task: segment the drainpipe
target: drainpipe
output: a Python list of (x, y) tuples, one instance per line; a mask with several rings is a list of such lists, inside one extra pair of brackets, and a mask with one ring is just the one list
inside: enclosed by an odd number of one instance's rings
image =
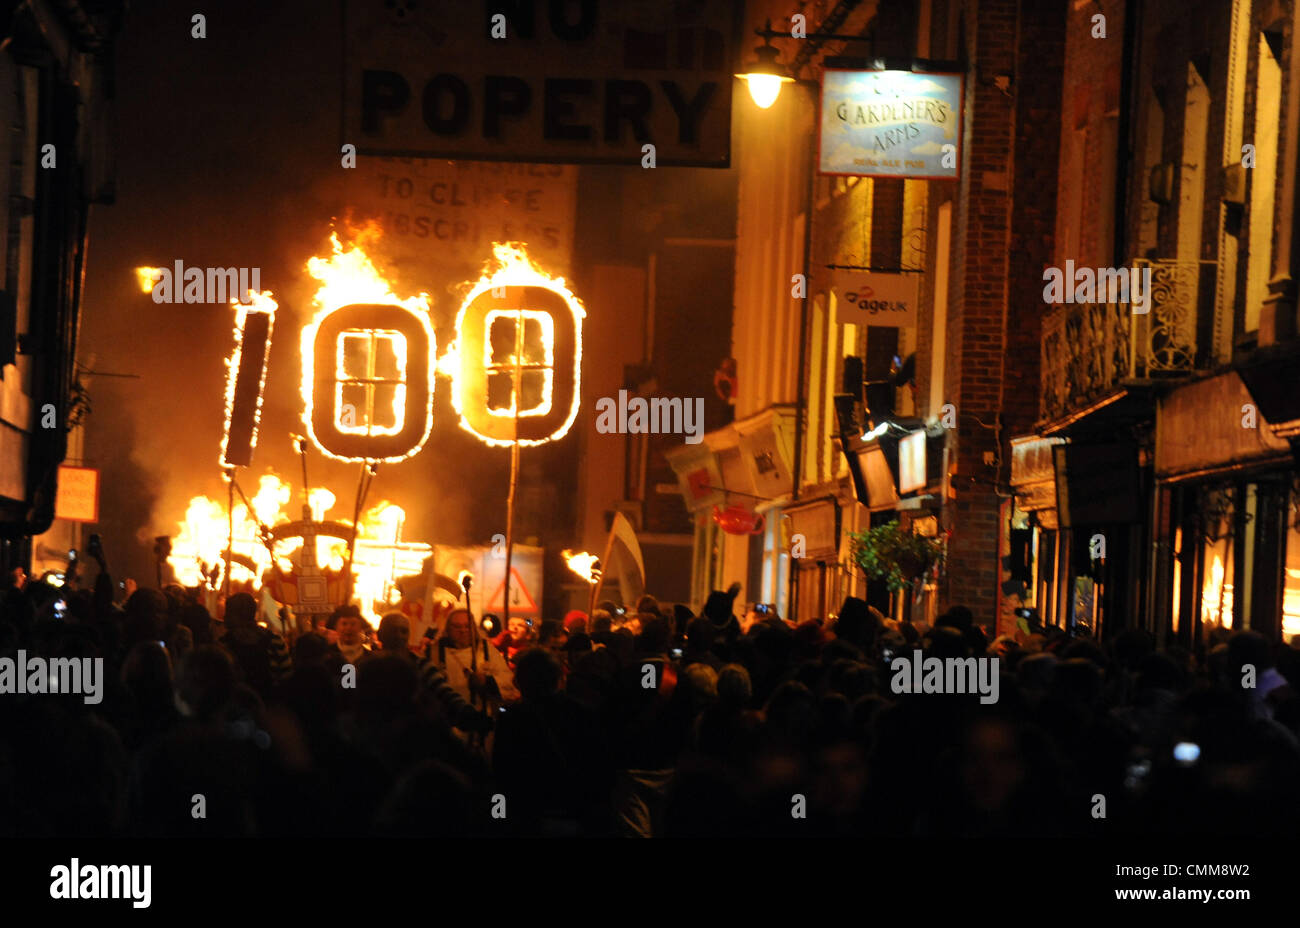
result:
[[(808, 396), (806, 375), (811, 296), (811, 256), (817, 148), (817, 141), (819, 129), (817, 91), (820, 86), (817, 81), (799, 80), (796, 84), (809, 90), (812, 97), (812, 125), (807, 145), (804, 240), (803, 244), (802, 273), (804, 278), (798, 360), (794, 461), (792, 475), (792, 501), (799, 501), (803, 471), (805, 412)], [(792, 558), (789, 565), (788, 590), (789, 601), (788, 618), (792, 621), (798, 621), (799, 569)]]

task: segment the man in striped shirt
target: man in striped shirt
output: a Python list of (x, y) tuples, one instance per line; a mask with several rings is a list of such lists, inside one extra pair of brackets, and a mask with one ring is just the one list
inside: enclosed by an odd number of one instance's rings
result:
[(288, 677), (292, 669), (291, 660), (287, 647), (282, 636), (256, 623), (257, 601), (251, 594), (241, 592), (232, 595), (227, 602), (224, 616), (225, 634), (220, 643), (231, 655), (245, 682), (265, 699), (273, 687)]
[[(452, 726), (467, 732), (488, 732), (493, 725), (490, 716), (476, 709), (449, 684), (445, 675), (429, 654), (417, 662), (422, 691), (432, 696), (436, 704)], [(409, 641), (410, 626), (407, 617), (394, 611), (382, 617), (377, 633), (382, 650), (368, 653), (362, 660), (380, 656), (395, 655), (405, 660), (417, 661), (417, 657), (412, 651)], [(421, 639), (427, 647), (428, 639)]]

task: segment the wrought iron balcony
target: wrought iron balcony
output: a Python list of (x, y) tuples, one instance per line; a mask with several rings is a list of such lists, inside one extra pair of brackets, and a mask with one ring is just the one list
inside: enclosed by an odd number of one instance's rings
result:
[(1208, 335), (1203, 324), (1213, 307), (1215, 263), (1200, 261), (1155, 261), (1138, 259), (1133, 266), (1152, 270), (1147, 314), (1135, 314), (1130, 303), (1063, 304), (1053, 307), (1044, 318), (1042, 327), (1040, 417), (1048, 422), (1083, 408), (1122, 387), (1188, 373), (1198, 366), (1198, 332), (1203, 340)]

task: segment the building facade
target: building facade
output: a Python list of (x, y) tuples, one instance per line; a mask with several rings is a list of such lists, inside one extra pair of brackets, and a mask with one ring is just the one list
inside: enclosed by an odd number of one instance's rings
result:
[[(706, 436), (707, 449), (670, 455), (696, 523), (695, 599), (738, 580), (744, 602), (773, 602), (782, 615), (802, 619), (835, 614), (845, 596), (862, 596), (886, 614), (929, 620), (952, 604), (968, 605), (989, 630), (1006, 623), (1020, 601), (1008, 595), (1000, 571), (1012, 554), (1001, 530), (1011, 499), (1011, 437), (1031, 429), (1037, 418), (1041, 268), (1052, 257), (1066, 16), (1065, 6), (937, 0), (888, 0), (878, 3), (797, 3), (807, 38), (776, 36), (770, 41), (796, 78), (769, 109), (761, 110), (738, 90), (733, 118), (740, 186), (733, 341), (739, 385), (735, 425)], [(963, 84), (959, 170), (952, 180), (819, 175), (815, 166), (820, 88), (827, 69), (873, 70), (881, 68), (959, 73)], [(853, 533), (896, 521), (905, 532), (942, 540), (946, 563), (909, 590), (893, 592), (867, 579), (853, 561)], [(916, 316), (897, 326), (861, 319), (834, 283), (838, 269), (917, 277)], [(793, 30), (793, 10), (778, 4), (750, 3), (748, 27)], [(897, 455), (907, 435), (924, 451), (904, 477)]]
[(32, 569), (33, 537), (47, 531), (54, 520), (59, 468), (68, 453), (69, 434), (85, 411), (83, 385), (76, 372), (76, 353), (90, 205), (113, 201), (110, 125), (112, 90), (110, 47), (122, 12), (122, 3), (31, 2), (9, 5), (0, 26), (6, 39), (0, 57), (0, 158), (6, 169), (0, 173), (0, 238), (6, 245), (0, 252), (0, 527), (0, 567)]
[[(1252, 628), (1276, 640), (1300, 633), (1300, 496), (1295, 457), (1300, 411), (1300, 361), (1295, 298), (1295, 183), (1300, 143), (1300, 74), (1292, 63), (1297, 10), (1294, 4), (1227, 0), (1192, 4), (1167, 2), (1074, 4), (1069, 13), (1054, 266), (1132, 268), (1150, 277), (1146, 298), (1043, 306), (1040, 408), (1037, 426), (1012, 444), (1015, 503), (1003, 531), (1024, 539), (1024, 601), (1053, 626), (1089, 625), (1105, 637), (1127, 627), (1146, 628), (1164, 642), (1202, 648), (1214, 629)], [(1105, 18), (1107, 38), (1094, 37), (1097, 12)]]

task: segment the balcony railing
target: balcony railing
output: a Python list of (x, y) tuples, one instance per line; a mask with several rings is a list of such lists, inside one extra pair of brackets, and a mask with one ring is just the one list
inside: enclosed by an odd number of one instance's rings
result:
[(1148, 313), (1134, 314), (1130, 303), (1063, 304), (1052, 308), (1044, 319), (1042, 332), (1040, 416), (1049, 421), (1079, 410), (1125, 385), (1185, 374), (1197, 367), (1199, 322), (1213, 306), (1214, 262), (1197, 261), (1154, 261), (1138, 259), (1133, 266), (1152, 269)]

